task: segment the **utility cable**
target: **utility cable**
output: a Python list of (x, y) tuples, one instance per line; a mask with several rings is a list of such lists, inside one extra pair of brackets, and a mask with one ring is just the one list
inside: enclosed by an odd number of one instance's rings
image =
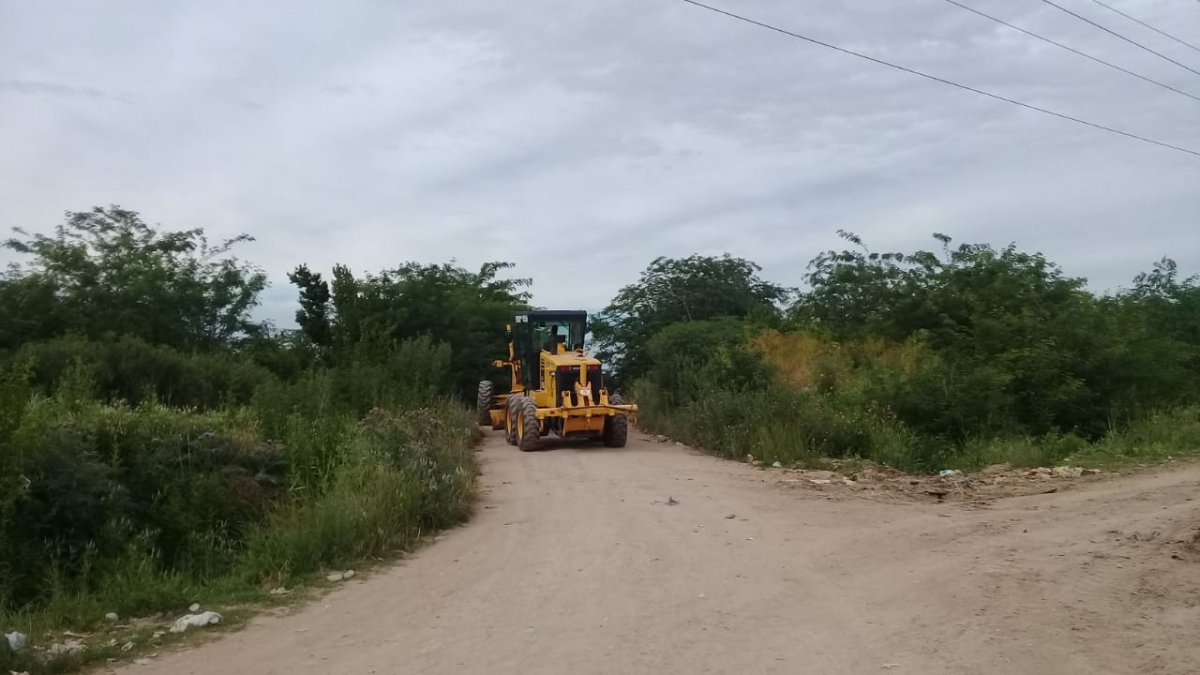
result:
[(1200, 53), (1200, 48), (1186, 41), (1157, 28), (1122, 11), (1100, 0), (1091, 0), (1096, 4), (1120, 15), (1168, 38)]
[(679, 0), (688, 4), (797, 39), (853, 56), (881, 65), (984, 96), (1096, 129), (1199, 157), (1200, 151), (1195, 150), (1152, 139), (1084, 120), (992, 93), (893, 63), (846, 48), (841, 47), (722, 9), (694, 0)]
[(963, 9), (1032, 37), (1119, 71), (1155, 85), (1195, 100), (1200, 102), (1200, 97), (1122, 67), (1086, 53), (1062, 43), (1030, 31), (1002, 19), (993, 16), (955, 0), (945, 0), (948, 2)]
[(1114, 36), (1176, 65), (1200, 76), (1200, 71), (1163, 54), (1102, 25), (1056, 3), (1051, 0), (1041, 0), (1042, 2), (1074, 17), (1098, 28)]

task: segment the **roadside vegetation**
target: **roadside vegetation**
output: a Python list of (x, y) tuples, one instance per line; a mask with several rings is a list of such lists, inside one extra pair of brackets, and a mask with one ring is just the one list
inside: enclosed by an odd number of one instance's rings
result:
[(163, 612), (167, 625), (195, 602), (207, 608), (272, 599), (269, 591), (321, 579), (327, 570), (351, 569), (411, 548), (421, 537), (464, 521), (471, 513), (478, 431), (461, 394), (473, 391), (486, 361), (502, 351), (504, 320), (527, 302), (522, 281), (496, 278), (506, 265), (487, 265), (477, 274), (450, 266), (405, 266), (361, 278), (338, 266), (331, 284), (301, 265), (290, 276), (300, 295), (299, 331), (280, 332), (251, 318), (265, 284), (264, 274), (232, 255), (244, 237), (210, 247), (201, 231), (163, 232), (142, 222), (138, 214), (113, 207), (71, 214), (52, 235), (18, 233), (7, 246), (24, 254), (25, 263), (0, 276), (0, 503), (0, 633), (21, 632), (29, 642), (17, 653), (0, 637), (0, 671), (54, 672), (120, 655), (120, 645), (90, 642), (80, 651), (62, 631), (108, 635), (114, 622)]
[[(335, 265), (329, 278), (299, 263), (288, 276), (298, 298), (295, 330), (281, 331), (253, 318), (267, 282), (263, 272), (233, 255), (248, 236), (210, 246), (202, 230), (166, 231), (148, 225), (134, 212), (112, 207), (69, 214), (50, 235), (19, 231), (7, 244), (23, 261), (0, 276), (0, 633), (19, 630), (30, 641), (16, 654), (0, 639), (0, 671), (56, 672), (127, 653), (118, 642), (72, 648), (63, 631), (109, 635), (112, 623), (161, 613), (167, 623), (197, 601), (207, 608), (269, 601), (272, 590), (287, 589), (411, 549), (423, 536), (464, 521), (471, 514), (478, 429), (468, 411), (479, 379), (506, 380), (487, 364), (504, 353), (504, 326), (516, 310), (529, 307), (528, 280), (505, 277), (511, 265), (496, 262), (472, 271), (449, 265), (408, 263), (366, 275)], [(816, 467), (832, 459), (866, 459), (908, 471), (969, 470), (1005, 461), (1023, 467), (1069, 461), (1096, 464), (1149, 461), (1197, 453), (1200, 439), (1200, 285), (1164, 258), (1117, 295), (1097, 296), (1038, 254), (939, 240), (940, 252), (874, 254), (848, 234), (853, 249), (823, 253), (811, 262), (804, 292), (761, 280), (757, 264), (729, 256), (656, 260), (597, 317), (592, 329), (606, 368), (641, 406), (642, 427), (729, 458)], [(130, 655), (152, 648), (151, 628), (132, 626)]]
[(635, 392), (643, 427), (726, 457), (813, 467), (834, 459), (867, 459), (907, 471), (972, 470), (1003, 462), (1022, 467), (1081, 461), (1100, 466), (1196, 455), (1200, 444), (1200, 277), (1184, 278), (1170, 259), (1160, 260), (1118, 294), (1099, 296), (1039, 254), (975, 244), (953, 245), (948, 237), (935, 236), (941, 250), (875, 254), (854, 235), (842, 234), (852, 248), (822, 253), (810, 262), (803, 292), (764, 281), (755, 263), (728, 256), (657, 260), (607, 307), (598, 334), (604, 351), (617, 362), (623, 381)]

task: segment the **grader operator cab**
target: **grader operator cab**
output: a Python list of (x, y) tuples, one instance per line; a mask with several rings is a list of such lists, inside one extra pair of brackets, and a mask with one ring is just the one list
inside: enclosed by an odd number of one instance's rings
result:
[(493, 366), (509, 368), (511, 383), (510, 394), (496, 394), (493, 382), (486, 380), (480, 382), (477, 403), (478, 423), (496, 430), (504, 429), (508, 443), (526, 451), (536, 449), (542, 437), (553, 434), (559, 438), (601, 440), (609, 447), (623, 447), (626, 443), (630, 416), (636, 420), (637, 406), (624, 403), (619, 394), (608, 394), (600, 361), (586, 353), (583, 342), (587, 327), (587, 312), (578, 310), (561, 311), (529, 311), (517, 313), (513, 324), (507, 327), (508, 359), (494, 361)]

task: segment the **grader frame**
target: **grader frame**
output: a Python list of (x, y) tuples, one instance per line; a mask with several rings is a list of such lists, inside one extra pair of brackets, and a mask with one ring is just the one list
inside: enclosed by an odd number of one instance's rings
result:
[(497, 395), (493, 381), (480, 381), (477, 408), (478, 424), (505, 431), (508, 443), (526, 451), (535, 450), (543, 438), (552, 434), (558, 438), (598, 440), (610, 447), (623, 447), (626, 443), (630, 419), (636, 422), (637, 406), (625, 403), (618, 392), (610, 394), (604, 383), (604, 374), (601, 362), (586, 352), (583, 345), (587, 327), (587, 312), (580, 310), (532, 310), (517, 313), (513, 324), (507, 325), (508, 360), (495, 360), (492, 366), (509, 368), (511, 393)]

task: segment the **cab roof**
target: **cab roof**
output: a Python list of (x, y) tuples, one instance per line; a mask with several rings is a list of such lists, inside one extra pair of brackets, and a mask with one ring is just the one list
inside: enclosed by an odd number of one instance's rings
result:
[(584, 310), (529, 310), (515, 313), (517, 317), (527, 317), (531, 319), (587, 319), (587, 312)]

